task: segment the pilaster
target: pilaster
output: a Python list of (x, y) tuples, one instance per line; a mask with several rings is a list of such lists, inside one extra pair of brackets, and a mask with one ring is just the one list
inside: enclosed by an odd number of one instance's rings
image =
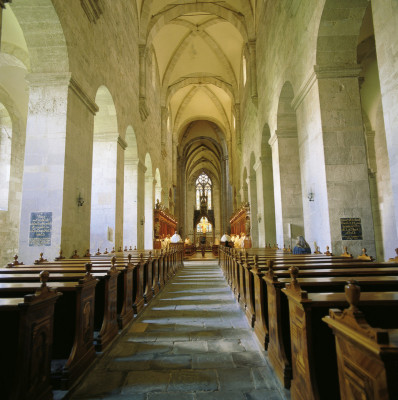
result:
[[(20, 234), (20, 259), (27, 263), (32, 263), (40, 252), (44, 252), (48, 258), (57, 257), (61, 244), (61, 231), (63, 223), (63, 218), (65, 179), (70, 178), (65, 173), (68, 98), (71, 73), (57, 74), (34, 73), (27, 76), (30, 92), (27, 122), (22, 195)], [(77, 198), (76, 188), (70, 195)], [(77, 213), (77, 207), (76, 201), (72, 212)]]
[[(366, 247), (369, 255), (376, 256), (373, 221), (369, 187), (368, 170), (358, 78), (361, 68), (357, 65), (331, 66), (314, 66), (318, 84), (325, 163), (326, 182), (332, 249), (335, 253), (341, 251), (346, 244), (353, 254), (361, 254), (361, 248)], [(362, 240), (343, 240), (341, 229), (341, 218), (360, 218), (362, 231)]]

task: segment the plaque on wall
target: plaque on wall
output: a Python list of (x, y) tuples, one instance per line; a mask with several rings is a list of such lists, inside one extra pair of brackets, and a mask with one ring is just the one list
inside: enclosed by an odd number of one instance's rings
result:
[(51, 246), (52, 220), (52, 212), (33, 212), (32, 211), (30, 221), (29, 246)]
[(341, 230), (342, 240), (363, 240), (362, 233), (361, 218), (340, 218), (341, 224)]

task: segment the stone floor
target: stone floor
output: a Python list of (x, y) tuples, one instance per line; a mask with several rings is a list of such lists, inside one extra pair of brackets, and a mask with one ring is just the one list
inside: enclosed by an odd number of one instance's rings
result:
[(96, 365), (73, 394), (73, 399), (187, 400), (255, 400), (259, 399), (276, 400), (288, 398), (288, 393), (282, 389), (269, 365), (264, 353), (260, 349), (243, 313), (234, 298), (216, 261), (185, 261), (185, 266), (121, 337), (114, 344), (108, 353), (104, 354)]

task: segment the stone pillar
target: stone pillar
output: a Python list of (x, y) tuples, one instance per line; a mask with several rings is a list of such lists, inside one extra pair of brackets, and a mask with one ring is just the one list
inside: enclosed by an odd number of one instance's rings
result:
[(137, 168), (137, 187), (141, 189), (137, 191), (137, 249), (144, 249), (144, 237), (145, 201), (145, 176), (146, 168), (144, 164), (140, 161), (138, 161)]
[(265, 157), (263, 156), (259, 158), (259, 164), (256, 171), (260, 176), (257, 177), (257, 181), (258, 189), (259, 198), (263, 197), (263, 205), (262, 222), (259, 224), (264, 226), (265, 244), (276, 242), (275, 213), (275, 208), (273, 175), (272, 160), (271, 149), (269, 149), (269, 157)]
[(145, 221), (144, 225), (145, 227), (144, 231), (145, 243), (145, 249), (153, 249), (153, 237), (154, 239), (153, 230), (153, 219), (154, 199), (154, 195), (155, 181), (152, 175), (147, 175), (149, 176), (145, 176), (145, 208), (144, 217)]
[(300, 164), (299, 157), (297, 132), (282, 131), (278, 131), (270, 138), (269, 143), (272, 148), (272, 157), (275, 207), (276, 235), (276, 239), (279, 246), (287, 245), (292, 245), (291, 239), (299, 235), (304, 235), (303, 208), (301, 190)]
[(137, 196), (138, 180), (138, 168), (139, 160), (135, 159), (125, 159), (124, 182), (125, 180), (124, 189), (124, 205), (123, 228), (123, 238), (124, 246), (137, 246), (137, 233), (139, 229), (137, 218), (137, 214), (138, 200)]
[(265, 211), (264, 196), (263, 197), (264, 189), (263, 182), (262, 163), (261, 158), (254, 164), (253, 168), (256, 174), (256, 182), (257, 188), (256, 192), (257, 198), (257, 216), (253, 217), (257, 219), (258, 227), (258, 247), (265, 247), (266, 243), (265, 227), (264, 218)]
[(146, 44), (142, 45), (139, 45), (139, 106), (140, 114), (142, 121), (146, 120), (149, 114), (149, 111), (146, 104)]
[[(63, 223), (64, 191), (64, 179), (72, 178), (65, 173), (67, 119), (67, 110), (70, 74), (44, 74), (39, 73), (27, 75), (30, 91), (27, 121), (25, 154), (23, 180), (19, 251), (20, 260), (26, 263), (31, 263), (38, 258), (40, 252), (44, 252), (47, 258), (52, 259), (57, 256), (61, 246), (61, 231)], [(77, 219), (76, 215), (80, 210), (76, 203), (77, 195), (75, 188), (70, 195), (70, 209), (72, 220)], [(83, 222), (89, 230), (89, 217), (84, 212)], [(90, 159), (92, 149), (88, 148), (88, 158)], [(84, 244), (88, 244), (89, 236)]]
[[(398, 236), (398, 100), (398, 87), (397, 82), (398, 60), (398, 43), (396, 39), (398, 36), (398, 5), (397, 1), (372, 0), (373, 23), (375, 35), (376, 49), (383, 109), (384, 121), (390, 169), (393, 198), (395, 213), (395, 226)], [(393, 249), (387, 256), (393, 257)]]
[(250, 221), (251, 225), (251, 233), (252, 247), (256, 248), (259, 247), (259, 231), (258, 227), (259, 223), (258, 219), (257, 196), (257, 188), (256, 175), (253, 174), (248, 177), (247, 182), (249, 190), (249, 195), (250, 211), (251, 217)]
[(257, 105), (258, 98), (257, 87), (257, 80), (256, 59), (256, 40), (254, 39), (248, 42), (249, 53), (250, 57), (250, 72), (251, 92), (251, 96), (254, 104)]
[(125, 162), (124, 164), (125, 151), (127, 147), (127, 144), (125, 140), (119, 136), (117, 140), (117, 154), (116, 177), (116, 201), (115, 236), (115, 246), (116, 250), (123, 246), (123, 233), (124, 211), (124, 170)]
[(166, 146), (167, 135), (168, 133), (168, 128), (167, 124), (169, 113), (168, 114), (168, 109), (166, 106), (162, 106), (161, 109), (161, 142), (162, 150), (165, 150)]
[[(72, 78), (69, 85), (67, 129), (66, 140), (64, 186), (62, 221), (62, 229), (61, 248), (66, 256), (70, 256), (75, 249), (82, 255), (90, 246), (90, 233), (92, 188), (93, 146), (94, 117), (99, 110), (93, 99), (88, 96), (76, 81)], [(79, 206), (77, 200), (79, 196), (83, 199), (83, 205)]]
[(241, 146), (241, 130), (240, 111), (240, 103), (235, 103), (234, 108), (235, 119), (235, 123), (236, 141), (238, 146)]
[[(327, 191), (328, 195), (329, 217), (331, 233), (332, 249), (335, 253), (342, 251), (344, 245), (348, 246), (351, 253), (361, 255), (361, 248), (366, 247), (369, 255), (376, 256), (373, 222), (370, 195), (368, 173), (358, 78), (360, 70), (359, 65), (343, 66), (316, 66), (315, 70), (318, 81), (323, 137)], [(341, 231), (341, 218), (361, 218), (363, 240), (351, 240), (343, 241)]]

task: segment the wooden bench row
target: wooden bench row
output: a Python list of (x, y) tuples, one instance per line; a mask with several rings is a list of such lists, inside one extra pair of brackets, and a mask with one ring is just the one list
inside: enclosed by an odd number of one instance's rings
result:
[[(277, 251), (271, 252), (266, 250), (266, 257), (259, 258), (258, 254), (265, 255), (263, 249), (253, 252), (252, 256), (229, 249), (219, 249), (224, 252), (221, 262), (226, 277), (254, 329), (257, 336), (268, 352), (269, 359), (284, 386), (291, 389), (293, 399), (338, 399), (337, 369), (332, 367), (333, 361), (322, 367), (319, 357), (314, 361), (312, 357), (314, 353), (312, 349), (317, 347), (317, 338), (325, 336), (325, 330), (329, 331), (321, 319), (328, 311), (328, 307), (346, 305), (346, 300), (341, 298), (346, 281), (352, 277), (358, 280), (365, 291), (373, 293), (368, 300), (374, 299), (375, 305), (380, 300), (377, 292), (398, 291), (398, 263), (377, 263), (338, 257), (316, 255), (306, 256), (297, 256), (287, 255)], [(303, 310), (293, 301), (303, 289), (314, 294), (318, 302), (307, 316), (305, 307), (314, 302), (312, 296), (310, 301), (304, 300)], [(315, 335), (306, 336), (307, 331), (305, 327), (310, 315), (316, 319)], [(332, 334), (328, 331), (324, 344), (326, 349), (334, 349)], [(317, 348), (315, 354), (323, 354)], [(332, 296), (321, 292), (332, 292)], [(325, 375), (319, 371), (329, 371)], [(297, 288), (299, 279), (301, 288)], [(285, 288), (291, 278), (292, 282)]]
[[(96, 356), (96, 351), (103, 351), (115, 338), (120, 330), (127, 325), (161, 289), (180, 267), (182, 258), (177, 249), (165, 252), (161, 251), (151, 254), (136, 254), (103, 259), (93, 258), (87, 264), (87, 258), (67, 260), (63, 259), (52, 262), (43, 261), (35, 265), (14, 265), (13, 267), (0, 269), (0, 318), (7, 323), (1, 338), (7, 341), (9, 336), (18, 337), (25, 341), (23, 346), (15, 346), (15, 339), (7, 349), (7, 357), (0, 361), (0, 393), (9, 393), (9, 399), (41, 398), (46, 399), (52, 398), (51, 386), (64, 389), (71, 387), (94, 360)], [(40, 368), (31, 368), (24, 379), (30, 382), (16, 391), (16, 385), (21, 386), (20, 382), (7, 379), (7, 376), (20, 375), (31, 357), (34, 363), (40, 362)], [(32, 311), (29, 315), (30, 321), (26, 320), (26, 315), (18, 311), (26, 308), (27, 301), (31, 298), (43, 305), (40, 316)], [(46, 291), (53, 294), (46, 299), (39, 296)], [(16, 361), (10, 365), (7, 361), (11, 356)], [(42, 283), (39, 283), (39, 272), (45, 270), (41, 275)]]

